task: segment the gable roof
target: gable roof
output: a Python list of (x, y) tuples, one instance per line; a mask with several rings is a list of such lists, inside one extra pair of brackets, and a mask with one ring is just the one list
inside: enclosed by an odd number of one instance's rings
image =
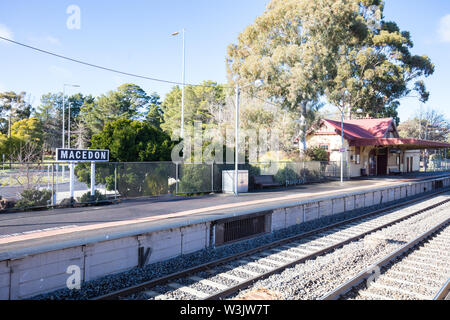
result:
[[(390, 138), (389, 134), (391, 127), (398, 134), (396, 125), (393, 118), (387, 118), (383, 119), (370, 119), (348, 120), (344, 121), (343, 126), (343, 130), (344, 138), (349, 141), (349, 146), (387, 146), (398, 147), (400, 146), (406, 149), (411, 149), (415, 150), (419, 149), (436, 148), (450, 148), (450, 144), (440, 142), (430, 141), (408, 138)], [(308, 134), (323, 135), (341, 135), (341, 121), (327, 120), (326, 119), (321, 121), (321, 125), (318, 131), (311, 130)]]
[[(370, 119), (348, 120), (344, 121), (344, 136), (349, 140), (365, 138), (366, 139), (382, 138), (386, 138), (393, 122), (393, 118), (387, 118), (383, 119)], [(321, 120), (326, 124), (327, 124), (335, 129), (335, 132), (340, 134), (341, 130), (341, 122), (332, 120)]]

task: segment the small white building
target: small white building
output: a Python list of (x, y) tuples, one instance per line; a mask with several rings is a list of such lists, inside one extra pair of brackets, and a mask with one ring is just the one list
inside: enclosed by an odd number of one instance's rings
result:
[[(365, 175), (372, 176), (386, 175), (396, 173), (404, 173), (420, 171), (420, 149), (437, 149), (450, 148), (450, 144), (407, 138), (400, 138), (395, 121), (391, 118), (385, 119), (370, 119), (348, 120), (344, 121), (344, 159), (349, 165), (349, 171), (350, 177), (357, 177)], [(330, 161), (335, 162), (340, 162), (342, 145), (341, 136), (341, 122), (332, 120), (322, 120), (318, 128), (313, 129), (308, 132), (306, 139), (308, 147), (319, 147), (328, 151)]]

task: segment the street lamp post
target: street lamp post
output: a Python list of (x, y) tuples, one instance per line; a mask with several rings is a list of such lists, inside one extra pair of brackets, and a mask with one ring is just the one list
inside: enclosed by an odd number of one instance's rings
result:
[[(65, 146), (65, 88), (68, 87), (81, 87), (78, 85), (68, 84), (64, 84), (63, 87), (63, 116), (62, 137), (62, 147), (64, 150)], [(74, 163), (70, 163), (70, 189), (71, 203), (73, 203), (74, 185), (73, 187), (74, 171)], [(69, 140), (68, 145), (70, 149), (70, 103), (69, 105), (69, 136), (68, 138)], [(62, 183), (64, 183), (65, 169), (64, 164), (62, 167)]]
[[(184, 139), (184, 126), (185, 120), (184, 122), (185, 112), (185, 29), (182, 29), (181, 33), (182, 33), (183, 44), (182, 71), (182, 99), (181, 120), (181, 130), (180, 135), (181, 139)], [(180, 34), (180, 32), (176, 32), (171, 35), (176, 36)]]
[[(72, 87), (77, 88), (81, 87), (79, 85), (65, 84), (63, 86), (63, 117), (62, 136), (62, 148), (64, 149), (66, 145), (65, 144), (65, 88), (68, 87)], [(69, 144), (69, 149), (70, 147), (70, 103), (69, 106)]]
[(253, 83), (251, 83), (241, 87), (239, 84), (236, 84), (236, 99), (235, 122), (235, 165), (234, 188), (234, 193), (237, 197), (239, 194), (238, 185), (239, 185), (238, 181), (239, 171), (239, 106), (240, 90), (249, 86), (253, 85), (258, 88), (262, 86), (263, 85), (263, 81), (262, 80), (258, 80)]

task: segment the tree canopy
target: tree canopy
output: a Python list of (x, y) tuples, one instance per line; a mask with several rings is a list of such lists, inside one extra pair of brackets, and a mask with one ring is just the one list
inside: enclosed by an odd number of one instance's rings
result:
[(102, 132), (93, 136), (91, 142), (91, 148), (96, 149), (106, 149), (110, 150), (110, 157), (111, 161), (126, 162), (140, 161), (144, 162), (149, 161), (171, 161), (171, 151), (173, 147), (173, 143), (168, 135), (149, 124), (145, 122), (135, 121), (128, 119), (119, 119), (106, 124)]
[[(226, 94), (223, 86), (211, 81), (205, 81), (202, 86), (186, 86), (185, 91), (185, 128), (193, 127), (195, 121), (199, 121), (206, 126), (211, 125), (218, 125), (217, 117), (225, 103)], [(181, 125), (181, 115), (182, 93), (181, 87), (176, 86), (167, 94), (162, 106), (162, 110), (164, 113), (164, 124), (161, 126), (164, 131), (171, 134), (179, 134)]]
[(409, 32), (401, 31), (395, 22), (385, 21), (383, 16), (384, 0), (274, 0), (269, 3), (265, 12), (238, 37), (238, 44), (230, 45), (228, 49), (228, 70), (230, 81), (247, 82), (262, 78), (266, 84), (264, 90), (267, 96), (286, 107), (306, 113), (306, 104), (324, 97), (343, 111), (347, 111), (362, 108), (365, 113), (375, 117), (397, 115), (398, 100), (414, 91), (418, 93), (421, 100), (426, 102), (428, 95), (422, 78), (431, 75), (435, 68), (427, 56), (412, 55), (410, 51), (413, 45)]

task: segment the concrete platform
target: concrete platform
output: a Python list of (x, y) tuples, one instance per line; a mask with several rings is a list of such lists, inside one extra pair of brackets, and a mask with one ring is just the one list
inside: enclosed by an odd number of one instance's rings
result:
[[(294, 189), (269, 191), (242, 195), (238, 197), (227, 195), (206, 196), (197, 198), (126, 202), (115, 206), (78, 209), (69, 209), (41, 212), (0, 215), (0, 299), (21, 299), (65, 287), (67, 278), (67, 267), (75, 265), (81, 268), (82, 281), (93, 280), (106, 275), (122, 272), (136, 267), (139, 263), (149, 264), (201, 250), (215, 245), (216, 224), (226, 219), (257, 214), (266, 216), (268, 233), (326, 216), (397, 200), (432, 190), (438, 180), (442, 186), (450, 186), (450, 174), (418, 175), (406, 177), (358, 180), (343, 183), (335, 182), (306, 186)], [(139, 255), (140, 249), (151, 250), (147, 260), (143, 261)]]

